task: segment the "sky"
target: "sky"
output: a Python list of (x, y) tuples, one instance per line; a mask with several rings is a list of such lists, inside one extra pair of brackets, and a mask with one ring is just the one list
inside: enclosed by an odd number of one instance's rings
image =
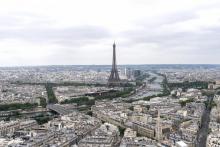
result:
[(220, 0), (0, 0), (0, 66), (16, 66), (39, 65), (91, 65), (112, 64), (112, 43), (116, 41), (117, 59), (117, 64), (220, 64)]

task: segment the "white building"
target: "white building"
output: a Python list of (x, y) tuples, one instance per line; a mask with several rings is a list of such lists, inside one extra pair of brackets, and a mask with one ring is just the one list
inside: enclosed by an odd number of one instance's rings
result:
[(219, 147), (220, 145), (220, 132), (216, 132), (212, 133), (208, 136), (207, 141), (207, 147)]
[(182, 141), (178, 141), (180, 142), (176, 142), (176, 147), (188, 147), (188, 145)]

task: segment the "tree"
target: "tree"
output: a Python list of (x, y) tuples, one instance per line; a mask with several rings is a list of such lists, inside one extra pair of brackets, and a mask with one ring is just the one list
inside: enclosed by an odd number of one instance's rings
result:
[(188, 89), (191, 88), (203, 89), (207, 89), (208, 87), (208, 82), (201, 81), (197, 81), (193, 82), (186, 81), (182, 83), (168, 83), (168, 86), (172, 89), (178, 88), (182, 88), (183, 90), (183, 91)]
[(34, 118), (37, 122), (39, 125), (45, 124), (46, 123), (52, 119), (51, 117), (47, 116), (46, 116), (42, 115), (44, 116), (39, 116), (35, 118)]
[(16, 110), (20, 109), (24, 110), (27, 109), (31, 109), (36, 107), (39, 105), (36, 103), (31, 104), (33, 103), (23, 103), (25, 104), (21, 103), (12, 103), (10, 104), (0, 104), (0, 111), (5, 111)]
[(46, 99), (43, 97), (39, 97), (40, 101), (40, 106), (43, 106), (41, 107), (46, 108), (47, 104)]
[(194, 101), (192, 98), (184, 101), (179, 101), (179, 102), (181, 106), (182, 107), (186, 106), (187, 103), (195, 102)]
[(53, 88), (53, 84), (49, 83), (48, 83), (44, 85), (46, 86), (45, 87), (47, 92), (48, 99), (48, 103), (52, 104), (51, 103), (53, 104), (58, 102), (58, 101), (54, 93)]
[(120, 136), (124, 136), (125, 128), (119, 127), (117, 128), (119, 128)]
[(158, 77), (154, 77), (148, 80), (149, 83), (153, 83), (157, 78)]
[(88, 97), (85, 96), (76, 98), (68, 99), (67, 99), (60, 103), (63, 104), (67, 104), (76, 103), (78, 105), (89, 105), (90, 106), (95, 104), (95, 100), (93, 99), (89, 99)]
[(89, 111), (85, 114), (92, 116), (92, 114), (93, 114), (91, 110)]
[(132, 107), (129, 107), (129, 110), (134, 111), (134, 106), (130, 106)]

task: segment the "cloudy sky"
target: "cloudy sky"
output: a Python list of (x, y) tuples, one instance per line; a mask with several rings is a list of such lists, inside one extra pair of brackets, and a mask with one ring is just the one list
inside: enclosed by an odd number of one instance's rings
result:
[(111, 64), (112, 54), (112, 44), (115, 39), (117, 46), (117, 52), (118, 64), (192, 64), (202, 63), (209, 64), (220, 64), (220, 0), (0, 0), (0, 66), (39, 65), (89, 64)]

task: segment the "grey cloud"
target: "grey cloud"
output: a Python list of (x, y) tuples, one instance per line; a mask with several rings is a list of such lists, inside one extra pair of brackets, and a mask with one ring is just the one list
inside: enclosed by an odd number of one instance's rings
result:
[[(139, 34), (139, 35), (131, 37), (129, 41), (134, 43), (132, 44), (145, 43), (153, 43), (158, 45), (159, 47), (158, 49), (161, 51), (165, 51), (186, 52), (190, 53), (189, 52), (193, 53), (197, 52), (198, 54), (204, 52), (209, 52), (214, 53), (212, 52), (219, 53), (220, 55), (220, 46), (219, 42), (220, 32), (220, 28), (215, 31), (211, 31), (213, 29), (211, 28), (210, 27), (210, 31), (209, 31), (187, 32), (176, 32), (167, 34), (162, 32), (160, 33), (162, 34), (154, 33), (154, 31), (150, 31), (147, 33), (143, 31), (143, 33), (139, 32), (135, 34)], [(182, 49), (184, 50), (179, 50)]]
[(81, 44), (86, 42), (105, 38), (110, 36), (109, 32), (103, 28), (94, 26), (77, 26), (79, 27), (63, 28), (62, 29), (56, 28), (25, 28), (13, 30), (13, 29), (4, 30), (0, 30), (0, 38), (3, 39), (13, 38), (14, 39), (23, 39), (27, 41), (31, 41), (39, 43), (55, 43), (64, 45)]
[(135, 29), (126, 31), (121, 33), (122, 37), (127, 37), (127, 42), (124, 44), (130, 46), (135, 46), (138, 44), (154, 44), (158, 46), (157, 50), (161, 52), (168, 52), (172, 53), (174, 52), (179, 53), (207, 54), (205, 53), (214, 54), (212, 53), (220, 54), (220, 46), (219, 42), (220, 34), (220, 27), (206, 27), (195, 30), (190, 31), (182, 30), (178, 27), (176, 27), (179, 23), (188, 22), (186, 21), (197, 19), (198, 17), (195, 11), (184, 11), (165, 16), (160, 19), (160, 16), (158, 19), (160, 20), (142, 22), (142, 24), (139, 24), (139, 27)]
[[(181, 28), (181, 24), (187, 22), (189, 26), (192, 22), (200, 17), (198, 12), (201, 10), (208, 11), (214, 6), (212, 5), (197, 6), (199, 7), (183, 8), (178, 10), (170, 8), (169, 10), (160, 10), (165, 13), (159, 15), (153, 12), (145, 18), (136, 16), (141, 20), (134, 20), (132, 24), (128, 24), (130, 29), (123, 32), (119, 32), (120, 28), (116, 28), (110, 24), (105, 27), (105, 23), (99, 25), (84, 25), (68, 27), (60, 26), (61, 28), (54, 27), (59, 19), (55, 20), (34, 14), (21, 13), (4, 15), (0, 15), (0, 27), (0, 42), (6, 39), (14, 39), (17, 41), (23, 40), (30, 42), (29, 46), (36, 45), (41, 46), (45, 45), (45, 48), (49, 48), (47, 57), (45, 57), (48, 63), (79, 63), (110, 63), (112, 53), (110, 41), (113, 38), (119, 39), (115, 41), (120, 45), (117, 46), (118, 50), (118, 60), (123, 59), (124, 63), (138, 62), (143, 63), (153, 62), (160, 63), (160, 62), (165, 63), (179, 60), (180, 63), (185, 62), (189, 63), (190, 62), (194, 63), (194, 57), (201, 57), (197, 62), (203, 61), (203, 57), (208, 56), (209, 60), (218, 55), (220, 55), (220, 46), (219, 42), (220, 34), (220, 27), (205, 27), (187, 31)], [(182, 57), (190, 60), (182, 61), (182, 59), (174, 59), (174, 57)], [(209, 26), (209, 22), (201, 22), (205, 25)], [(123, 18), (121, 22), (119, 19), (116, 23), (122, 23), (123, 26)], [(20, 48), (26, 43), (21, 42)], [(7, 49), (0, 52), (7, 53)], [(67, 20), (64, 24), (69, 25)], [(13, 40), (6, 43), (10, 44)], [(12, 51), (7, 54), (13, 54)], [(155, 61), (150, 61), (151, 59), (155, 59)], [(158, 8), (156, 4), (154, 8)], [(134, 13), (134, 15), (138, 15), (138, 13)], [(160, 56), (165, 54), (168, 56)], [(217, 5), (213, 7), (220, 7)]]
[[(56, 22), (48, 18), (32, 14), (26, 14), (20, 13), (15, 16), (14, 16), (10, 14), (4, 16), (0, 15), (0, 19), (5, 21), (0, 22), (0, 39), (17, 39), (34, 42), (37, 43), (53, 43), (62, 45), (66, 46), (73, 45), (82, 45), (86, 43), (89, 43), (95, 40), (104, 39), (110, 36), (111, 35), (108, 31), (108, 30), (102, 27), (89, 25), (79, 26), (67, 27), (59, 28), (53, 27)], [(24, 23), (26, 19), (30, 22), (27, 24)]]
[(137, 27), (138, 28), (155, 29), (157, 29), (157, 27), (160, 27), (168, 25), (174, 24), (191, 20), (196, 19), (198, 17), (195, 10), (189, 10), (185, 11), (180, 11), (173, 13), (166, 14), (162, 14), (157, 16), (153, 16), (149, 18), (143, 19), (136, 22), (138, 23), (135, 23)]
[(3, 27), (11, 27), (12, 29), (15, 28), (20, 28), (25, 26), (26, 25), (30, 25), (38, 27), (42, 25), (48, 25), (54, 23), (55, 21), (50, 19), (50, 18), (35, 14), (29, 13), (24, 13), (18, 12), (16, 13), (12, 13), (0, 14), (0, 21), (1, 19), (0, 25), (1, 29)]

